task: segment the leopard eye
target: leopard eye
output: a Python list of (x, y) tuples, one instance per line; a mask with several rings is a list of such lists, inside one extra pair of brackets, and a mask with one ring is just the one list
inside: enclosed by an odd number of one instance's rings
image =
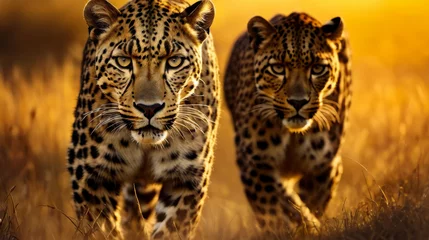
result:
[(115, 60), (117, 65), (122, 68), (130, 68), (131, 64), (132, 63), (131, 58), (125, 57), (116, 57), (116, 59)]
[(284, 75), (285, 71), (285, 67), (281, 64), (274, 64), (270, 66), (272, 73), (276, 74), (277, 75)]
[(167, 68), (172, 69), (176, 69), (180, 67), (184, 62), (184, 58), (179, 56), (173, 56), (175, 57), (170, 57), (167, 61)]
[(327, 66), (325, 65), (317, 64), (313, 66), (311, 70), (311, 74), (314, 75), (322, 75), (327, 70)]

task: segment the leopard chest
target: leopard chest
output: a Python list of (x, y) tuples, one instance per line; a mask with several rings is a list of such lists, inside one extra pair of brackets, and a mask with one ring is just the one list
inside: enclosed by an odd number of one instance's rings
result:
[(327, 132), (310, 132), (303, 134), (290, 133), (289, 141), (285, 148), (285, 157), (283, 161), (279, 163), (279, 169), (281, 169), (281, 174), (286, 177), (317, 173), (327, 167), (337, 153), (338, 148), (332, 140)]

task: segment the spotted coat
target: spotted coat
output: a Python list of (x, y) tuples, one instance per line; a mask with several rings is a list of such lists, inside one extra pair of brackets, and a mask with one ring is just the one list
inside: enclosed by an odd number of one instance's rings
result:
[(83, 221), (79, 224), (83, 229), (93, 228), (108, 238), (124, 238), (123, 228), (143, 232), (146, 237), (157, 239), (191, 239), (199, 221), (204, 200), (206, 196), (213, 159), (213, 149), (215, 144), (219, 110), (219, 86), (217, 61), (209, 28), (214, 18), (214, 5), (207, 0), (197, 2), (191, 6), (180, 0), (132, 0), (119, 10), (105, 0), (90, 0), (85, 8), (84, 15), (89, 27), (89, 38), (85, 47), (82, 64), (81, 85), (76, 108), (71, 141), (68, 151), (68, 169), (70, 173), (75, 207), (78, 217)]
[(341, 158), (339, 152), (344, 134), (344, 129), (351, 100), (351, 67), (349, 47), (343, 29), (343, 24), (341, 18), (335, 18), (324, 25), (306, 13), (293, 13), (288, 16), (277, 15), (268, 22), (261, 17), (253, 17), (248, 24), (248, 31), (237, 40), (232, 51), (225, 76), (224, 88), (227, 104), (232, 116), (235, 129), (236, 156), (246, 196), (262, 229), (269, 232), (296, 226), (305, 226), (312, 231), (316, 229), (329, 201), (333, 197), (342, 173)]

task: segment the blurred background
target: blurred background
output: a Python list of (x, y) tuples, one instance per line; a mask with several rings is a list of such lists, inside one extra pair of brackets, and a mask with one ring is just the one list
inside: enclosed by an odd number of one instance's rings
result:
[[(278, 13), (288, 14), (293, 11), (306, 11), (323, 23), (336, 16), (342, 17), (351, 40), (353, 55), (353, 86), (354, 94), (350, 122), (343, 150), (344, 174), (336, 196), (329, 207), (322, 236), (358, 236), (368, 239), (379, 234), (411, 232), (410, 234), (423, 234), (423, 227), (429, 223), (426, 198), (429, 178), (429, 103), (429, 47), (429, 28), (427, 22), (429, 7), (425, 0), (365, 0), (355, 1), (333, 0), (213, 0), (217, 10), (215, 21), (212, 28), (222, 74), (233, 42), (246, 29), (247, 21), (253, 16), (260, 15), (268, 19)], [(74, 107), (79, 89), (79, 81), (81, 54), (87, 35), (87, 27), (83, 19), (84, 0), (47, 0), (41, 1), (19, 0), (0, 0), (0, 239), (69, 239), (75, 237), (74, 226), (68, 218), (74, 218), (65, 157), (66, 147), (70, 138)], [(243, 194), (236, 165), (231, 120), (225, 105), (222, 110), (221, 122), (214, 169), (209, 195), (197, 239), (248, 239), (254, 232), (254, 221)], [(111, 0), (119, 9), (126, 0)]]

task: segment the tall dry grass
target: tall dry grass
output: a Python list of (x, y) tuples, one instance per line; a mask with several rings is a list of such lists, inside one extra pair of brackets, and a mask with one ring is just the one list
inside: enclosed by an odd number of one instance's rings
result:
[[(8, 79), (0, 78), (0, 86), (2, 109), (1, 119), (0, 154), (0, 197), (0, 216), (2, 208), (9, 202), (9, 209), (16, 209), (15, 213), (11, 215), (13, 219), (16, 234), (26, 239), (30, 236), (35, 239), (57, 236), (64, 234), (68, 224), (66, 219), (43, 205), (52, 205), (70, 213), (70, 202), (67, 177), (65, 170), (65, 158), (64, 151), (70, 132), (72, 121), (72, 111), (74, 107), (78, 85), (79, 74), (74, 63), (69, 61), (62, 66), (49, 67), (51, 73), (45, 74), (40, 71), (34, 70), (28, 79), (22, 77), (19, 69), (15, 69)], [(48, 224), (55, 224), (58, 228), (50, 228)], [(18, 206), (13, 206), (12, 197)]]
[[(429, 137), (429, 85), (428, 78), (429, 51), (425, 46), (429, 39), (425, 21), (428, 8), (423, 0), (405, 2), (396, 0), (356, 1), (333, 0), (321, 2), (315, 0), (289, 1), (271, 0), (262, 2), (238, 0), (234, 1), (215, 0), (217, 15), (213, 30), (222, 71), (232, 43), (245, 26), (250, 17), (259, 14), (267, 18), (278, 12), (307, 11), (323, 21), (338, 15), (343, 17), (351, 37), (353, 49), (354, 95), (351, 114), (351, 120), (343, 150), (344, 174), (337, 196), (331, 203), (319, 239), (429, 239), (428, 224)], [(69, 140), (74, 107), (79, 87), (79, 60), (86, 29), (80, 13), (85, 1), (66, 1), (50, 0), (43, 4), (21, 0), (0, 2), (0, 33), (6, 33), (13, 38), (0, 41), (0, 92), (0, 239), (62, 239), (81, 238), (75, 230), (68, 177), (65, 167), (65, 150)], [(265, 239), (255, 229), (253, 217), (245, 200), (234, 159), (233, 134), (229, 114), (223, 108), (215, 164), (207, 202), (198, 232), (198, 239)], [(283, 236), (273, 236), (279, 239), (304, 236), (291, 232)], [(64, 61), (46, 56), (58, 54)], [(117, 5), (125, 2), (116, 0)], [(62, 37), (65, 29), (68, 35)]]

